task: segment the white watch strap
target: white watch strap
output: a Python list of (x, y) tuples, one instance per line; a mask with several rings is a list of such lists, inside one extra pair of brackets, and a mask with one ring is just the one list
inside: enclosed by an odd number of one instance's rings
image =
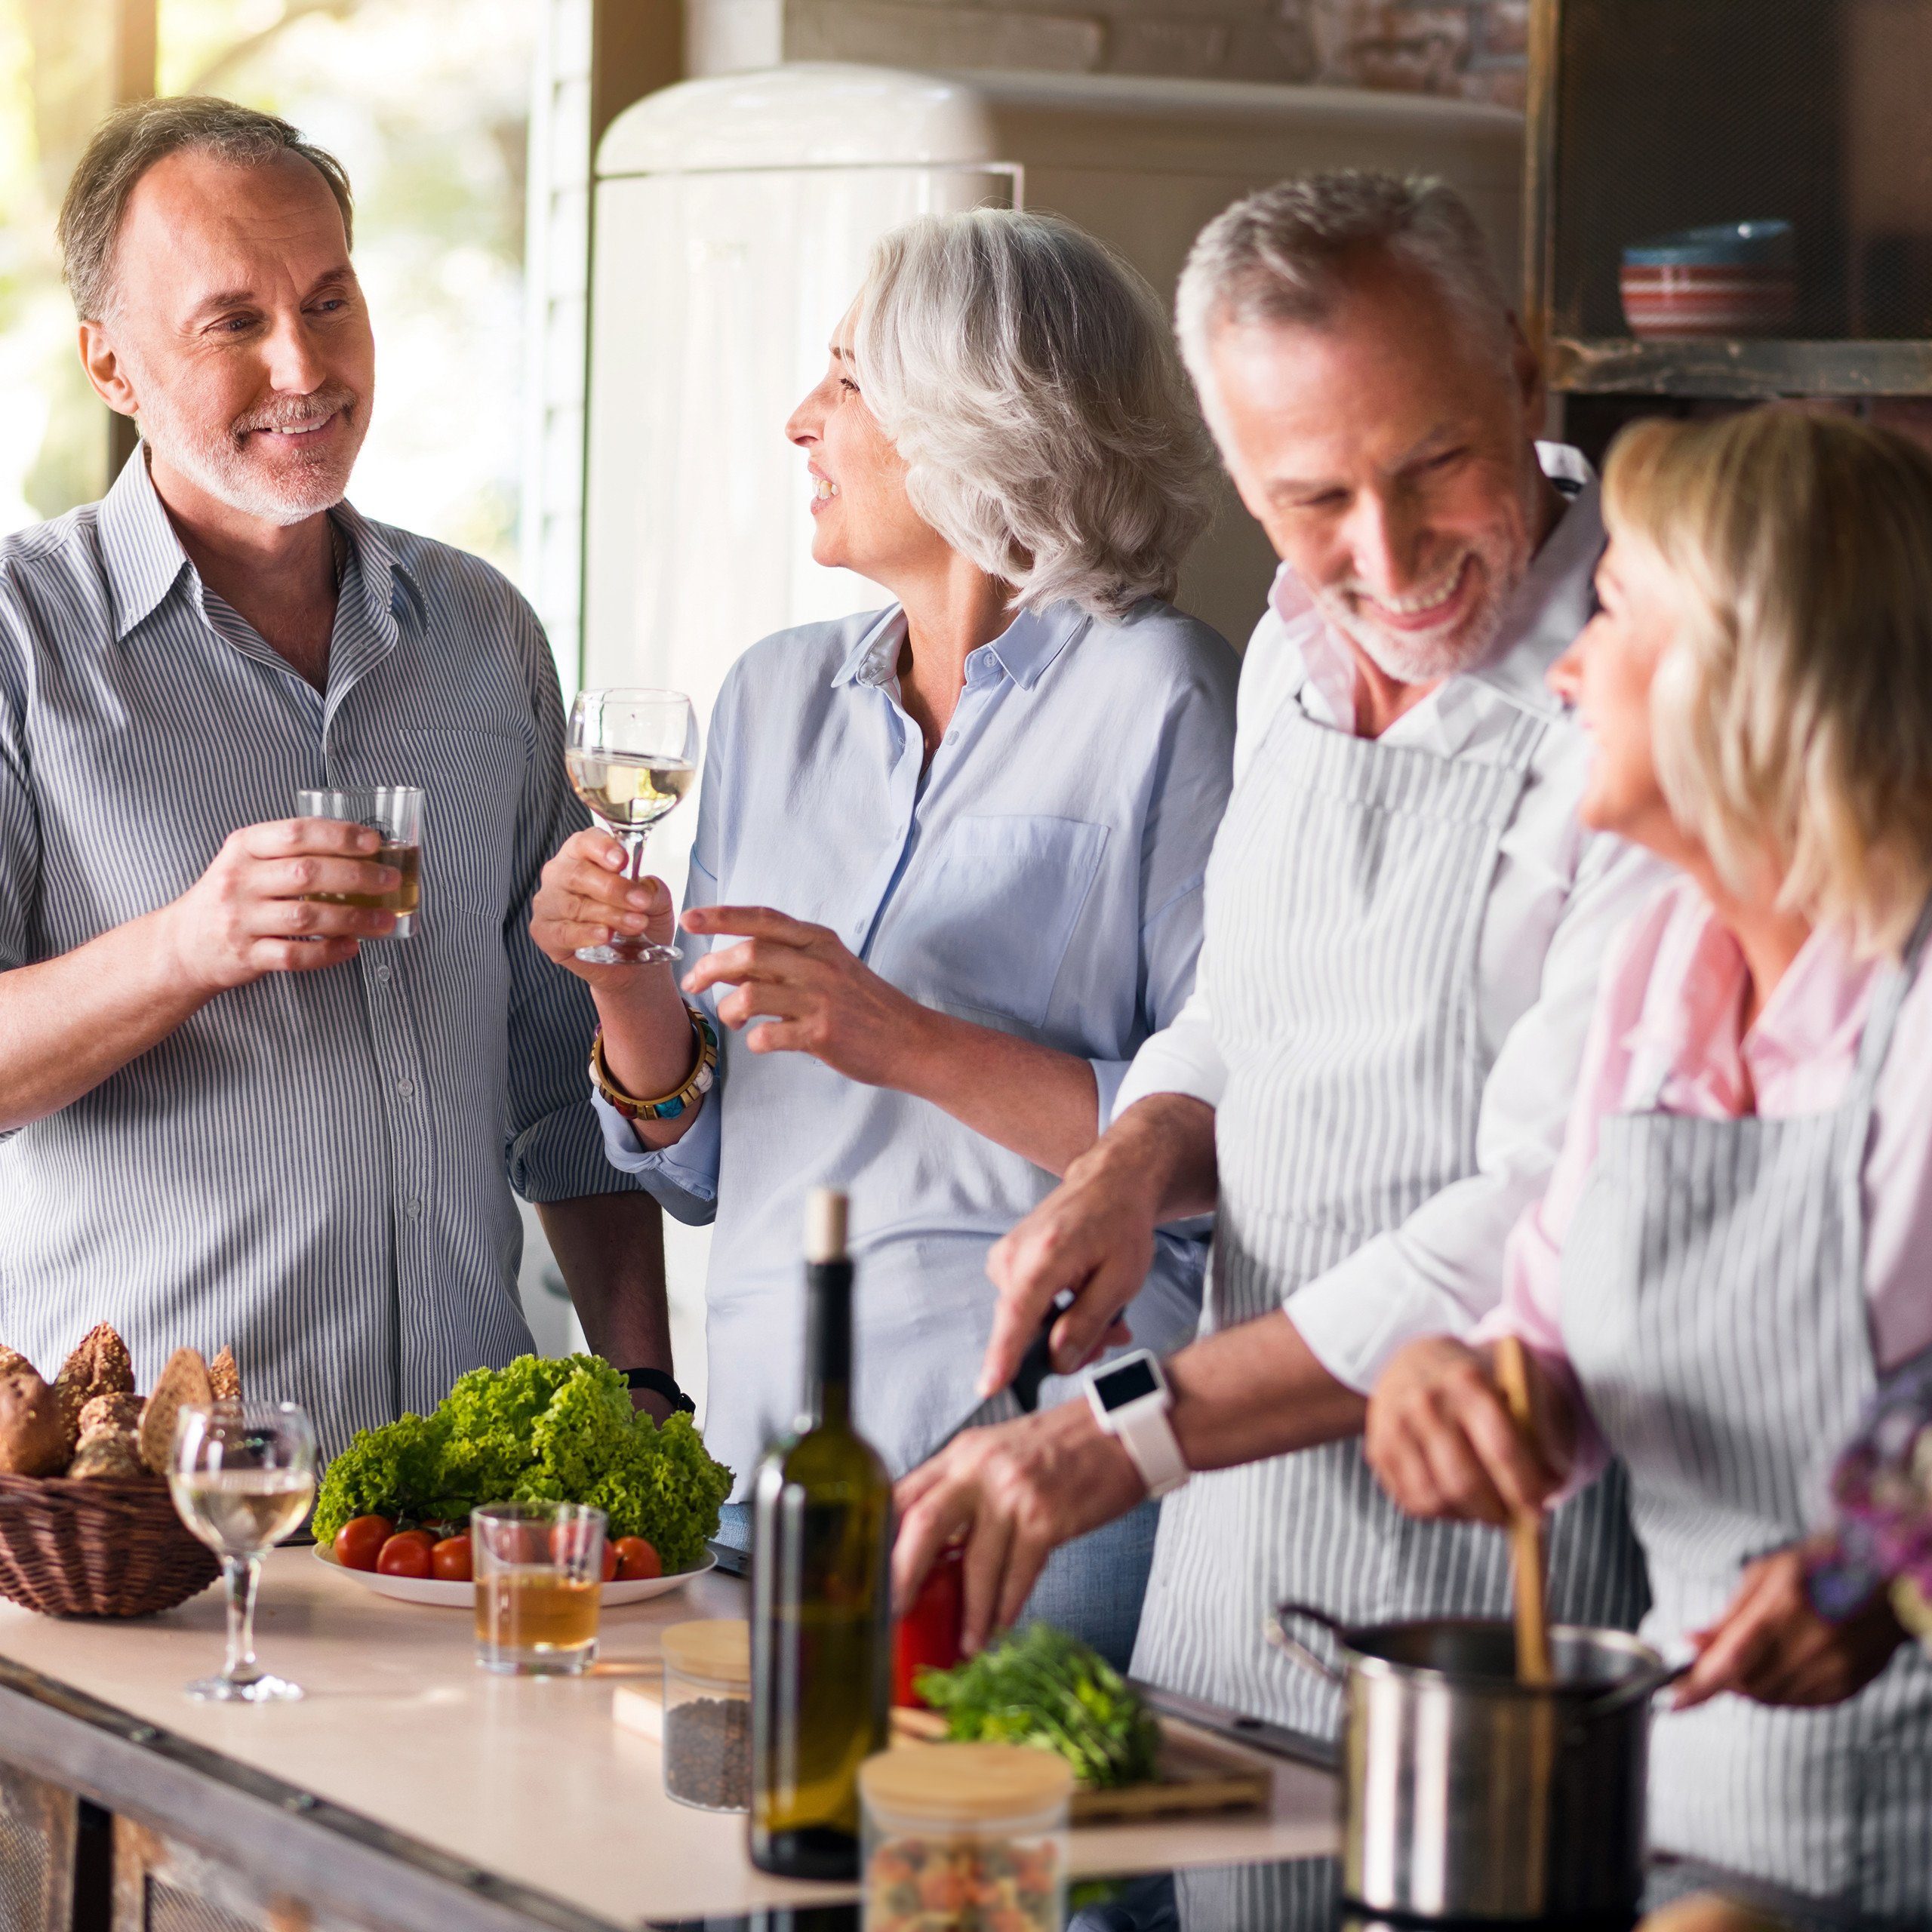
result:
[(1112, 1416), (1113, 1432), (1123, 1444), (1146, 1484), (1150, 1498), (1158, 1500), (1186, 1484), (1191, 1475), (1172, 1427), (1164, 1400), (1152, 1397)]

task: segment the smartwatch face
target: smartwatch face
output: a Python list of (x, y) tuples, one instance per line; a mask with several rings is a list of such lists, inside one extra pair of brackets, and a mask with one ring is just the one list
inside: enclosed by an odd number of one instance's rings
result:
[(1128, 1360), (1095, 1376), (1093, 1386), (1105, 1410), (1110, 1414), (1156, 1392), (1158, 1385), (1152, 1362), (1144, 1356)]

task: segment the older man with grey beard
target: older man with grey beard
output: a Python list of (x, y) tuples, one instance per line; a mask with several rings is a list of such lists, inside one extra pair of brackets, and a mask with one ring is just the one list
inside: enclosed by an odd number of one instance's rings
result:
[[(1159, 1685), (1313, 1732), (1334, 1727), (1336, 1699), (1265, 1642), (1273, 1606), (1298, 1598), (1342, 1622), (1505, 1611), (1505, 1541), (1489, 1529), (1408, 1523), (1379, 1491), (1359, 1451), (1366, 1395), (1389, 1355), (1413, 1335), (1466, 1329), (1499, 1297), (1504, 1240), (1553, 1164), (1607, 940), (1656, 882), (1652, 860), (1577, 825), (1587, 747), (1543, 678), (1589, 617), (1601, 536), (1594, 481), (1576, 452), (1535, 442), (1543, 393), (1471, 216), (1443, 186), (1346, 173), (1286, 183), (1230, 208), (1200, 237), (1179, 292), (1182, 343), (1233, 479), (1283, 561), (1240, 685), (1235, 792), (1208, 872), (1204, 951), (1193, 999), (1136, 1058), (1108, 1133), (993, 1254), (1001, 1303), (985, 1381), (1002, 1382), (1060, 1291), (1078, 1296), (1054, 1332), (1063, 1371), (1088, 1358), (1144, 1275), (1156, 1223), (1213, 1211), (1218, 1218), (1203, 1337), (1164, 1364), (1130, 1359), (1092, 1372), (1089, 1400), (963, 1438), (903, 1482), (897, 1583), (909, 1592), (938, 1547), (964, 1532), (968, 1644), (1014, 1613), (1048, 1549), (1168, 1490), (1134, 1669)], [(1552, 1614), (1583, 1623), (1633, 1625), (1644, 1595), (1615, 1475), (1556, 1514), (1550, 1546)]]
[[(343, 500), (374, 399), (374, 339), (349, 252), (351, 197), (340, 167), (281, 121), (214, 100), (174, 100), (128, 109), (102, 128), (76, 171), (60, 220), (86, 371), (109, 407), (137, 420), (143, 441), (104, 500), (0, 543), (0, 1337), (50, 1371), (94, 1321), (118, 1325), (145, 1379), (176, 1345), (233, 1346), (251, 1389), (306, 1404), (331, 1454), (357, 1428), (433, 1404), (464, 1370), (506, 1362), (532, 1345), (515, 1297), (521, 1229), (510, 1190), (537, 1203), (595, 1346), (672, 1397), (657, 1209), (605, 1161), (584, 1073), (593, 1020), (588, 998), (528, 942), (528, 903), (544, 858), (586, 820), (566, 785), (558, 684), (534, 617), (500, 576), (472, 557), (359, 516)], [(395, 943), (394, 915), (368, 906), (398, 882), (362, 826), (294, 817), (297, 789), (413, 784), (427, 792), (420, 932)]]

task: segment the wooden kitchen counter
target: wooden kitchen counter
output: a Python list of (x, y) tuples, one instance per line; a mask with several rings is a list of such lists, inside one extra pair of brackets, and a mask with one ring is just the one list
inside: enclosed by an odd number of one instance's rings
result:
[[(163, 1617), (126, 1624), (53, 1621), (0, 1602), (0, 1758), (208, 1853), (341, 1922), (439, 1928), (551, 1925), (575, 1932), (847, 1898), (851, 1889), (772, 1879), (749, 1864), (743, 1818), (687, 1809), (664, 1795), (658, 1747), (611, 1721), (613, 1688), (656, 1663), (663, 1626), (691, 1617), (743, 1615), (743, 1585), (715, 1574), (649, 1604), (605, 1612), (598, 1674), (580, 1680), (500, 1678), (476, 1669), (467, 1614), (389, 1601), (331, 1572), (307, 1549), (285, 1549), (268, 1558), (257, 1626), (263, 1665), (306, 1687), (301, 1703), (259, 1707), (196, 1704), (181, 1686), (218, 1666), (223, 1642), (221, 1593), (214, 1589)], [(1298, 1858), (1331, 1851), (1335, 1841), (1331, 1780), (1317, 1770), (1278, 1760), (1269, 1811), (1084, 1829), (1074, 1839), (1075, 1875)]]

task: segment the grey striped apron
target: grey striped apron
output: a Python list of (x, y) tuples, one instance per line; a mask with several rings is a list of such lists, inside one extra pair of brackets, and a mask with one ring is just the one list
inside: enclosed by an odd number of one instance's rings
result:
[[(1282, 705), (1231, 799), (1208, 870), (1201, 973), (1229, 1081), (1216, 1115), (1220, 1201), (1204, 1329), (1258, 1318), (1476, 1168), (1476, 1127), (1488, 1066), (1478, 1027), (1478, 946), (1499, 849), (1547, 720), (1524, 712), (1496, 764), (1451, 758), (1322, 728), (1292, 699)], [(1441, 1614), (1506, 1614), (1506, 1539), (1481, 1525), (1421, 1524), (1395, 1509), (1352, 1440), (1198, 1478), (1164, 1503), (1134, 1669), (1154, 1683), (1310, 1731), (1332, 1733), (1340, 1719), (1336, 1695), (1265, 1644), (1263, 1622), (1276, 1601), (1298, 1597), (1349, 1622)], [(1620, 1474), (1614, 1473), (1556, 1515), (1551, 1542), (1552, 1612), (1565, 1620), (1632, 1626), (1643, 1607), (1641, 1565), (1624, 1513)]]
[[(1864, 1282), (1863, 1177), (1875, 1089), (1903, 999), (1925, 945), (1923, 921), (1903, 970), (1886, 975), (1873, 999), (1848, 1097), (1834, 1112), (1783, 1119), (1688, 1118), (1657, 1112), (1654, 1090), (1639, 1109), (1604, 1121), (1596, 1158), (1564, 1246), (1561, 1301), (1564, 1341), (1598, 1427), (1629, 1470), (1632, 1515), (1647, 1556), (1654, 1600), (1644, 1632), (1666, 1654), (1686, 1654), (1685, 1635), (1722, 1614), (1748, 1562), (1801, 1538), (1817, 1518), (1831, 1460), (1853, 1433), (1875, 1382)], [(1908, 1644), (1864, 1693), (1829, 1709), (1777, 1709), (1727, 1694), (1690, 1712), (1659, 1715), (1652, 1743), (1651, 1831), (1656, 1844), (1884, 1916), (1932, 1915), (1932, 1660)]]

